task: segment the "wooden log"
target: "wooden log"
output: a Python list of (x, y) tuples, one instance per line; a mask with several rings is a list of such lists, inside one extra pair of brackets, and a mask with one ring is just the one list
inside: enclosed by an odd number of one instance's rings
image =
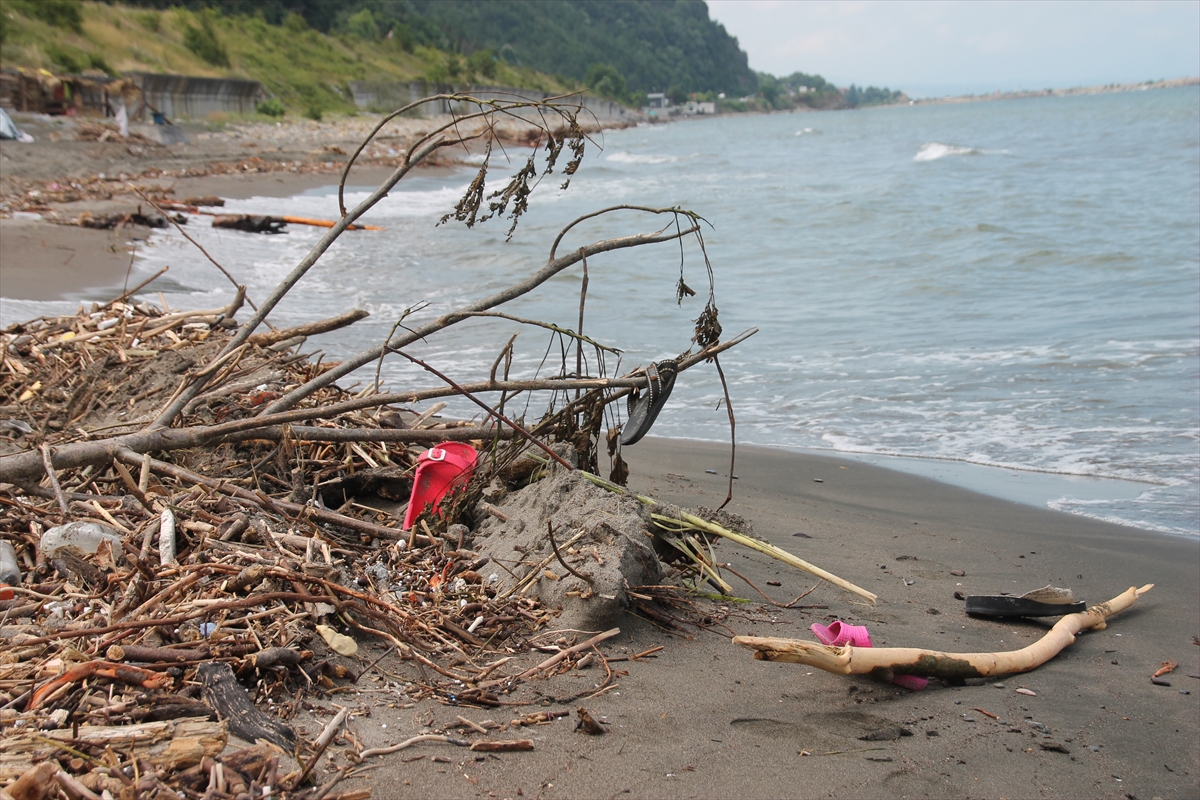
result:
[(887, 679), (897, 674), (952, 679), (961, 679), (1020, 673), (1034, 669), (1052, 658), (1075, 641), (1075, 634), (1085, 630), (1106, 628), (1106, 618), (1131, 606), (1138, 597), (1152, 589), (1153, 583), (1139, 588), (1132, 587), (1112, 600), (1089, 608), (1083, 612), (1064, 616), (1037, 642), (1021, 650), (991, 653), (950, 653), (914, 648), (880, 648), (834, 647), (808, 641), (768, 637), (738, 636), (732, 640), (736, 644), (754, 650), (754, 658), (761, 660), (797, 663), (840, 674), (870, 674)]
[(26, 734), (9, 734), (0, 739), (0, 782), (19, 777), (32, 768), (34, 764), (62, 754), (65, 747), (81, 750), (111, 748), (126, 755), (132, 751), (137, 760), (173, 771), (198, 764), (204, 756), (215, 757), (224, 749), (229, 739), (226, 724), (190, 718), (119, 726), (82, 726), (76, 730), (32, 731)]

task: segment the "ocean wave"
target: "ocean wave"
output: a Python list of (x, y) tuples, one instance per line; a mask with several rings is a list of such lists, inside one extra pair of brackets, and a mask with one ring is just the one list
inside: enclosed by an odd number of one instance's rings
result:
[(807, 135), (820, 135), (821, 131), (815, 129), (810, 127), (806, 127), (802, 129), (797, 131), (793, 134), (797, 137)]
[(949, 156), (960, 155), (981, 155), (986, 153), (982, 149), (960, 146), (938, 142), (927, 142), (920, 147), (913, 160), (918, 162), (933, 161)]
[[(450, 210), (461, 197), (466, 187), (465, 183), (458, 187), (441, 187), (437, 189), (422, 191), (394, 191), (385, 197), (362, 218), (366, 221), (379, 221), (387, 218), (432, 216), (443, 214)], [(288, 211), (292, 215), (334, 219), (340, 216), (335, 189), (331, 194), (308, 194), (291, 197), (286, 200)], [(251, 198), (228, 200), (224, 209), (225, 213), (278, 214), (283, 201), (279, 198), (256, 196)], [(345, 194), (346, 208), (353, 208), (372, 194), (368, 191), (350, 191)]]
[(679, 156), (671, 155), (635, 154), (624, 151), (621, 151), (608, 155), (605, 160), (617, 163), (642, 164), (649, 164), (672, 163), (679, 161)]

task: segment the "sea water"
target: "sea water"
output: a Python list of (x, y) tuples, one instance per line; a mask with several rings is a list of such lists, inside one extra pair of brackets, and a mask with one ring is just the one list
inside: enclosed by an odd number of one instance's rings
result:
[[(583, 214), (619, 204), (692, 209), (705, 219), (703, 235), (725, 338), (755, 326), (759, 333), (721, 356), (740, 442), (842, 453), (1069, 512), (1174, 534), (1200, 534), (1200, 90), (1189, 88), (1130, 93), (690, 120), (600, 134), (566, 192), (560, 174), (543, 181), (510, 242), (507, 221), (437, 226), (473, 176), (476, 166), (409, 177), (364, 219), (388, 230), (345, 234), (271, 317), (280, 327), (363, 307), (373, 315), (349, 329), (309, 341), (338, 360), (382, 340), (397, 322), (409, 327), (511, 285), (543, 266), (558, 230)], [(584, 333), (624, 352), (606, 365), (608, 375), (685, 351), (709, 290), (704, 258), (694, 240), (682, 247), (684, 281), (699, 294), (676, 303), (682, 251), (673, 242), (590, 257)], [(553, 375), (562, 367), (562, 346), (544, 330), (493, 318), (464, 322), (410, 349), (460, 383), (485, 378), (505, 343), (517, 332), (512, 376)], [(275, 237), (211, 230), (197, 217), (191, 233), (260, 300), (300, 260), (324, 231), (296, 226)], [(228, 300), (226, 280), (176, 232), (156, 232), (137, 260), (138, 275), (172, 265), (155, 286), (172, 306), (212, 307)], [(717, 372), (706, 365), (684, 372), (652, 434), (727, 442), (729, 421)], [(506, 313), (575, 328), (582, 271), (577, 266), (503, 308)], [(599, 239), (657, 230), (671, 219), (622, 210), (580, 224), (563, 239), (559, 254)], [(335, 217), (332, 187), (291, 198), (230, 201), (227, 211)], [(386, 388), (437, 385), (437, 379), (400, 357), (378, 366)], [(492, 158), (495, 185), (530, 152), (513, 148)], [(374, 363), (342, 383), (374, 381)], [(536, 399), (514, 410), (536, 416), (546, 405)], [(472, 417), (479, 409), (464, 401), (450, 410)], [(355, 203), (368, 193), (359, 185), (348, 198)], [(6, 301), (6, 317), (26, 308)]]

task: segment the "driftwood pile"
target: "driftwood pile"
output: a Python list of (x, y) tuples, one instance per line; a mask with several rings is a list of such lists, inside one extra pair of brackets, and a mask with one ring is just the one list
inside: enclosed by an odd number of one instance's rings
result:
[[(575, 116), (578, 106), (520, 100), (483, 102), (455, 95), (421, 102), (475, 102), (477, 109), (416, 139), (384, 185), (342, 216), (271, 295), (255, 304), (225, 266), (214, 262), (237, 289), (225, 308), (179, 312), (138, 299), (143, 286), (72, 316), (39, 319), (0, 331), (0, 546), (8, 587), (0, 601), (0, 776), (12, 796), (335, 797), (335, 783), (354, 774), (356, 760), (409, 746), (366, 747), (344, 725), (351, 710), (314, 706), (308, 698), (355, 697), (365, 680), (403, 707), (424, 698), (466, 707), (499, 707), (521, 684), (598, 660), (608, 675), (568, 701), (613, 688), (613, 672), (595, 645), (615, 634), (546, 636), (557, 613), (530, 591), (499, 589), (487, 557), (473, 550), (468, 525), (500, 510), (481, 499), (485, 490), (515, 491), (554, 464), (596, 472), (605, 459), (617, 484), (628, 474), (618, 450), (617, 400), (649, 382), (641, 370), (610, 378), (603, 360), (617, 353), (582, 334), (590, 257), (641, 245), (694, 240), (703, 254), (699, 216), (684, 210), (621, 206), (586, 215), (561, 231), (545, 265), (523, 282), (420, 325), (397, 322), (386, 340), (339, 363), (323, 363), (296, 352), (306, 336), (355, 322), (362, 311), (284, 331), (270, 329), (266, 317), (338, 237), (420, 162), (452, 146), (483, 145), (488, 156), (465, 196), (446, 217), (472, 225), (504, 216), (511, 235), (537, 184), (557, 168), (569, 184), (589, 140)], [(552, 378), (516, 380), (508, 374), (513, 342), (500, 349), (489, 377), (471, 382), (405, 354), (403, 347), (477, 316), (506, 316), (495, 308), (574, 266), (583, 269), (577, 328), (516, 319), (560, 339), (563, 361)], [(475, 478), (440, 514), (424, 511), (410, 531), (399, 530), (418, 452), (446, 440), (470, 441), (482, 452)], [(376, 382), (353, 394), (336, 383), (355, 370), (398, 355), (418, 363), (437, 379), (433, 388), (388, 393)], [(504, 187), (484, 190), (497, 117), (525, 124), (536, 151)], [(528, 749), (529, 740), (506, 737), (503, 731), (548, 719), (538, 711), (498, 725), (467, 724), (462, 734), (435, 730), (418, 736), (493, 752)], [(602, 213), (667, 220), (652, 232), (593, 242), (559, 254), (564, 238)], [(689, 350), (677, 359), (679, 371), (708, 363), (753, 332), (722, 342), (708, 263), (709, 293)], [(533, 425), (506, 415), (514, 397), (536, 390), (550, 395), (549, 410)], [(436, 400), (465, 397), (483, 409), (481, 425), (442, 422)], [(675, 601), (669, 586), (632, 587), (630, 602)], [(508, 661), (529, 649), (548, 647), (555, 655), (524, 671)], [(316, 737), (295, 723), (307, 713), (332, 716)], [(384, 118), (347, 164), (345, 176), (375, 135), (410, 106)], [(553, 546), (563, 565), (587, 554)], [(228, 752), (231, 733), (252, 746)], [(678, 296), (692, 295), (680, 271)]]
[[(497, 598), (480, 576), (485, 560), (425, 524), (420, 532), (401, 532), (395, 516), (370, 506), (407, 498), (416, 452), (446, 438), (479, 438), (484, 431), (388, 408), (373, 416), (354, 412), (323, 428), (327, 439), (354, 428), (363, 442), (311, 442), (304, 427), (281, 436), (176, 452), (172, 461), (120, 453), (105, 465), (53, 471), (54, 484), (26, 481), (0, 486), (0, 538), (11, 544), (23, 579), (0, 604), (0, 631), (6, 650), (0, 661), (0, 782), (19, 776), (48, 757), (91, 791), (118, 790), (137, 772), (139, 794), (152, 797), (157, 787), (202, 795), (222, 762), (226, 783), (258, 797), (264, 787), (299, 790), (298, 774), (279, 770), (279, 753), (261, 746), (215, 761), (232, 733), (249, 743), (261, 739), (296, 753), (298, 738), (287, 722), (305, 695), (353, 691), (364, 665), (350, 659), (360, 639), (381, 641), (401, 658), (421, 664), (394, 689), (408, 703), (431, 696), (465, 705), (497, 705), (498, 695), (477, 685), (496, 670), (486, 653), (526, 650), (526, 640), (553, 615), (533, 598)], [(42, 438), (65, 442), (140, 428), (177, 386), (179, 372), (206, 363), (230, 336), (223, 310), (168, 314), (142, 303), (117, 302), (77, 316), (38, 320), (5, 330), (2, 451), (12, 453)], [(188, 425), (246, 418), (281, 391), (309, 379), (323, 367), (263, 338), (225, 378), (224, 386), (185, 410)], [(74, 523), (72, 546), (48, 552), (42, 537), (67, 522)], [(345, 395), (330, 387), (312, 401), (325, 405)], [(277, 713), (257, 712), (243, 685)], [(108, 533), (98, 544), (80, 526)], [(314, 752), (302, 743), (297, 754), (302, 762)]]

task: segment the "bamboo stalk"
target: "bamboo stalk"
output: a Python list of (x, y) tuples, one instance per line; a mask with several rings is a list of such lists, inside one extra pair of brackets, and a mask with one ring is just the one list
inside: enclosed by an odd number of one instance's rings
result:
[(891, 673), (957, 679), (1026, 672), (1042, 665), (1075, 641), (1075, 635), (1084, 630), (1105, 628), (1107, 618), (1131, 606), (1138, 597), (1152, 589), (1153, 583), (1139, 588), (1131, 588), (1109, 601), (1089, 608), (1085, 611), (1064, 616), (1038, 641), (1020, 650), (1004, 652), (955, 654), (916, 648), (859, 648), (851, 646), (835, 647), (808, 641), (768, 637), (736, 636), (733, 643), (754, 650), (755, 659), (803, 664), (839, 674), (875, 674), (885, 678)]
[[(791, 554), (775, 546), (730, 530), (686, 512), (681, 512), (681, 520), (696, 528), (729, 540), (741, 545), (761, 552), (836, 585), (845, 590), (865, 598), (873, 604), (878, 600), (876, 595)], [(639, 500), (654, 502), (650, 499), (639, 496)], [(662, 515), (651, 515), (656, 518)]]
[[(878, 599), (876, 595), (791, 554), (771, 544), (726, 529), (721, 526), (681, 510), (679, 519), (652, 513), (652, 518), (656, 520), (677, 522), (713, 534), (758, 551), (834, 584), (875, 604)], [(584, 471), (578, 473), (594, 484), (619, 494), (628, 493), (624, 488)], [(633, 495), (643, 504), (651, 506), (662, 506), (657, 500), (643, 495)]]

